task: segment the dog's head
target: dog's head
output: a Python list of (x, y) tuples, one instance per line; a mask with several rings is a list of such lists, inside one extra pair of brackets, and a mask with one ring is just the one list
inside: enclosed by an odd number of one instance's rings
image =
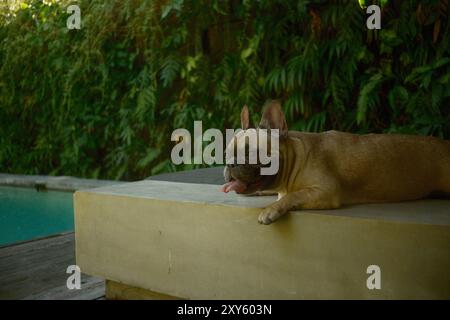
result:
[[(225, 192), (234, 191), (237, 193), (247, 194), (270, 189), (273, 185), (276, 179), (276, 174), (272, 175), (261, 175), (261, 168), (268, 165), (263, 164), (259, 156), (261, 151), (264, 154), (270, 155), (272, 149), (271, 145), (273, 137), (271, 130), (278, 129), (278, 136), (280, 145), (287, 136), (288, 130), (286, 120), (279, 101), (269, 101), (265, 105), (262, 117), (258, 128), (250, 128), (250, 120), (248, 108), (245, 105), (241, 113), (241, 126), (243, 130), (236, 134), (227, 146), (226, 152), (228, 157), (229, 154), (238, 155), (240, 151), (245, 157), (245, 163), (239, 164), (235, 156), (231, 162), (227, 164), (224, 170), (224, 176), (226, 183), (221, 190)], [(264, 143), (259, 143), (259, 139), (265, 139)], [(253, 156), (256, 161), (249, 161)], [(267, 148), (267, 150), (259, 150), (259, 148)]]

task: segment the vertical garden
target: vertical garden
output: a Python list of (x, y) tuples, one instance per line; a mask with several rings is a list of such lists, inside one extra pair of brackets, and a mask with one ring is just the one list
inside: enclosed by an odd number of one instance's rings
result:
[[(366, 26), (367, 13), (358, 1), (308, 1), (166, 0), (150, 1), (140, 0), (20, 1), (4, 0), (0, 6), (0, 172), (35, 174), (71, 175), (83, 177), (134, 180), (161, 172), (191, 168), (176, 167), (170, 162), (171, 134), (175, 128), (192, 128), (194, 120), (202, 120), (204, 128), (214, 127), (221, 129), (238, 127), (240, 108), (247, 103), (256, 123), (264, 100), (275, 98), (281, 100), (291, 129), (307, 131), (339, 130), (360, 133), (371, 132), (408, 133), (450, 138), (450, 102), (449, 0), (421, 1), (383, 1), (381, 30), (368, 30)], [(66, 7), (74, 2), (81, 7), (81, 30), (68, 30)]]

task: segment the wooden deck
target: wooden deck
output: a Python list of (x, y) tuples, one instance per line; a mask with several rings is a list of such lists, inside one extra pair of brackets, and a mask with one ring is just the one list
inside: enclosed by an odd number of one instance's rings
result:
[(67, 267), (75, 264), (75, 248), (74, 233), (66, 234), (4, 247), (0, 248), (0, 299), (86, 299), (90, 300), (104, 298), (105, 290), (104, 280), (92, 277), (82, 274), (81, 279), (81, 290), (68, 290), (66, 284), (66, 280), (71, 275), (66, 273)]
[[(67, 278), (71, 275), (66, 273), (67, 267), (75, 264), (75, 248), (74, 233), (67, 233), (33, 241), (0, 247), (0, 299), (82, 299), (86, 300), (105, 299), (105, 280), (81, 274), (81, 290), (68, 290), (66, 284)], [(158, 180), (218, 184), (223, 182), (222, 172), (223, 168), (211, 168), (149, 177), (150, 180)]]

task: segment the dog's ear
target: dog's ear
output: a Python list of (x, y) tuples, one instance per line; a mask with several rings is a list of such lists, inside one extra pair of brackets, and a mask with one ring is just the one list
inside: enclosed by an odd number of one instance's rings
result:
[(279, 133), (281, 137), (285, 137), (288, 133), (288, 129), (286, 119), (280, 104), (277, 100), (274, 100), (266, 102), (261, 120), (259, 127), (265, 129), (279, 129)]
[(240, 117), (241, 119), (241, 128), (244, 130), (248, 130), (246, 129), (250, 128), (250, 123), (249, 110), (247, 106), (248, 105), (244, 105), (243, 109), (242, 109)]

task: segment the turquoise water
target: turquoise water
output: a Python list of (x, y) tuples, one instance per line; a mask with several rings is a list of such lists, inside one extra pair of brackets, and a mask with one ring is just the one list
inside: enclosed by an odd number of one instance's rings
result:
[(13, 243), (51, 235), (74, 230), (73, 197), (73, 193), (69, 192), (47, 191), (42, 191), (38, 192), (31, 188), (24, 188), (0, 186), (0, 245), (4, 245)]

